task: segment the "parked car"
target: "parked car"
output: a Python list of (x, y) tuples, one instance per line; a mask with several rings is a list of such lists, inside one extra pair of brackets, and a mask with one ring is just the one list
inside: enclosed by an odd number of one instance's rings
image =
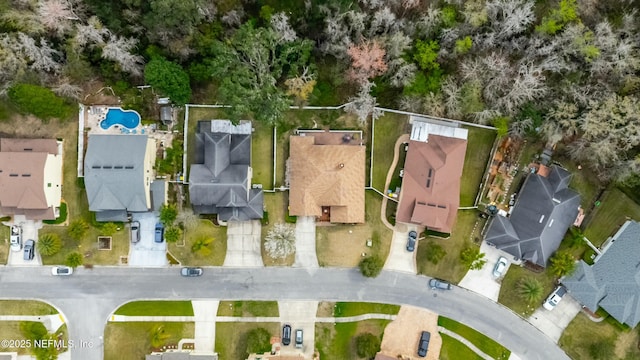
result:
[(566, 293), (566, 289), (561, 285), (559, 285), (549, 296), (545, 301), (543, 304), (543, 307), (548, 310), (553, 310), (561, 300), (562, 298)]
[(287, 324), (286, 323), (283, 327), (282, 334), (282, 345), (286, 346), (290, 345), (291, 335), (291, 326)]
[(11, 225), (10, 240), (10, 249), (13, 251), (20, 251), (22, 248), (22, 240), (21, 242), (22, 229), (21, 227), (17, 225), (13, 225), (12, 227)]
[(24, 255), (23, 259), (26, 260), (31, 260), (34, 258), (35, 246), (35, 241), (31, 239), (30, 239), (25, 242), (24, 249)]
[(163, 223), (156, 223), (155, 228), (155, 242), (158, 243), (162, 243), (164, 239), (164, 226), (161, 224)]
[(303, 330), (301, 329), (297, 329), (295, 333), (295, 347), (298, 348), (302, 348), (303, 342)]
[(52, 268), (52, 275), (57, 276), (68, 276), (72, 274), (73, 272), (73, 268), (65, 266), (56, 266)]
[(203, 269), (199, 267), (183, 267), (181, 270), (181, 275), (187, 277), (194, 277), (201, 276), (203, 273)]
[(131, 224), (131, 241), (132, 243), (136, 243), (140, 241), (140, 223), (137, 221), (133, 221)]
[(425, 357), (427, 354), (430, 338), (430, 333), (426, 331), (422, 331), (420, 339), (418, 346), (417, 354), (421, 357)]
[(452, 287), (450, 283), (446, 281), (439, 279), (433, 278), (429, 280), (429, 285), (431, 289), (436, 290), (434, 289), (447, 290), (451, 290)]
[(498, 278), (505, 274), (504, 273), (507, 267), (508, 263), (506, 258), (501, 256), (494, 267), (493, 272), (493, 277)]
[(415, 246), (417, 237), (417, 235), (416, 231), (413, 231), (413, 230), (408, 233), (408, 239), (406, 247), (407, 251), (412, 252), (415, 250)]

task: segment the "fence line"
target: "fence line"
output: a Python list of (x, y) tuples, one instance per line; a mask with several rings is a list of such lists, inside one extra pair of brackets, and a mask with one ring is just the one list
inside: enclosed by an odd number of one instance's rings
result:
[(385, 112), (389, 112), (407, 115), (413, 116), (417, 116), (422, 117), (428, 119), (443, 121), (453, 122), (461, 125), (465, 125), (480, 128), (494, 130), (498, 130), (492, 126), (484, 125), (458, 120), (439, 117), (400, 110), (391, 109), (379, 107), (374, 108)]
[(186, 181), (187, 178), (188, 180), (186, 171), (187, 165), (188, 140), (188, 126), (189, 112), (189, 108), (189, 104), (185, 105), (185, 116), (183, 130), (183, 167), (182, 171), (183, 177)]
[(483, 178), (484, 178), (481, 182), (479, 191), (476, 197), (474, 204), (477, 207), (488, 184), (490, 173), (490, 169), (493, 162), (494, 157), (500, 143), (500, 138), (496, 137), (494, 144), (485, 168), (485, 172)]

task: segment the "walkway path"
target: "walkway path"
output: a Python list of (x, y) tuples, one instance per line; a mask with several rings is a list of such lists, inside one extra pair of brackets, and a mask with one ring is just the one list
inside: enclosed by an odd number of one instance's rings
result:
[[(302, 318), (300, 317), (292, 318), (287, 316), (271, 317), (251, 317), (229, 316), (212, 316), (213, 322), (274, 322), (276, 323), (280, 322), (305, 321), (310, 321), (322, 323), (341, 323), (356, 322), (373, 319), (388, 320), (395, 320), (397, 315), (374, 313), (370, 313), (355, 316), (343, 317), (314, 317), (316, 316)], [(197, 322), (201, 320), (196, 313), (195, 306), (194, 307), (194, 316), (133, 316), (115, 315), (109, 320), (112, 322)], [(211, 303), (215, 301), (201, 301), (204, 303)], [(27, 320), (31, 322), (36, 320)], [(198, 332), (196, 329), (196, 338)], [(192, 301), (195, 305), (196, 301)]]
[[(402, 134), (397, 140), (394, 146), (394, 156), (386, 177), (384, 190), (385, 194), (389, 185), (399, 158), (400, 145), (403, 143), (408, 142), (410, 138), (408, 134)], [(389, 223), (386, 217), (386, 208), (388, 199), (386, 195), (383, 197), (381, 208), (381, 220), (385, 226), (394, 231), (394, 226)]]
[(479, 349), (465, 338), (443, 327), (439, 326), (438, 331), (443, 334), (447, 335), (459, 341), (465, 345), (481, 357), (486, 360), (493, 360), (493, 357), (490, 356), (486, 354)]
[(0, 321), (18, 321), (41, 322), (50, 333), (52, 333), (56, 331), (66, 322), (64, 318), (61, 314), (55, 314), (53, 315), (43, 315), (39, 316), (35, 315), (4, 315), (0, 316)]

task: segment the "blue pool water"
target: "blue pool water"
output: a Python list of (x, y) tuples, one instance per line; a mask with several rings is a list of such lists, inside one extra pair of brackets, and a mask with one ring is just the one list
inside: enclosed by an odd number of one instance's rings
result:
[(133, 129), (137, 127), (140, 123), (141, 118), (139, 114), (135, 111), (131, 110), (123, 110), (120, 108), (109, 108), (106, 115), (105, 119), (100, 122), (100, 127), (105, 130), (115, 125), (120, 125), (124, 127), (129, 129)]

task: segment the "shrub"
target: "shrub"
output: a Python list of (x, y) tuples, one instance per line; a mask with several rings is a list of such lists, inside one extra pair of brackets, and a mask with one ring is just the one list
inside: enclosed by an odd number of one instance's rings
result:
[(169, 243), (173, 243), (178, 241), (182, 236), (182, 231), (179, 227), (173, 226), (166, 229), (165, 232), (164, 237), (165, 235), (165, 240)]
[(356, 345), (356, 352), (359, 357), (363, 357), (369, 359), (374, 358), (379, 350), (380, 352), (380, 339), (374, 335), (370, 333), (365, 333), (356, 337), (355, 341)]
[(554, 276), (560, 277), (572, 273), (576, 265), (576, 261), (574, 257), (570, 252), (565, 250), (556, 252), (550, 259), (550, 264), (549, 269)]
[(247, 354), (257, 353), (261, 354), (265, 352), (269, 352), (271, 349), (270, 338), (271, 336), (267, 329), (262, 328), (258, 328), (250, 331), (247, 335)]
[(163, 204), (160, 210), (160, 220), (164, 225), (168, 227), (171, 226), (176, 219), (177, 217), (177, 210), (175, 204)]
[(531, 304), (537, 302), (542, 299), (543, 292), (543, 288), (539, 281), (533, 278), (524, 278), (519, 282), (517, 291), (521, 298)]
[(431, 242), (427, 243), (427, 248), (426, 259), (432, 263), (437, 265), (442, 258), (446, 255), (446, 251), (442, 248), (442, 246), (438, 244), (433, 241), (429, 241)]
[(28, 84), (16, 84), (9, 89), (7, 94), (12, 103), (16, 105), (19, 110), (23, 112), (32, 114), (39, 118), (46, 120), (53, 118), (57, 118), (62, 119), (70, 116), (73, 110), (71, 106), (65, 102), (63, 98), (59, 97), (52, 91), (46, 88), (40, 86)]
[(469, 269), (474, 270), (479, 270), (486, 263), (486, 259), (484, 259), (485, 254), (480, 252), (479, 248), (475, 246), (468, 246), (462, 250), (460, 254), (460, 258), (462, 263)]
[(37, 244), (37, 249), (40, 254), (46, 256), (50, 256), (54, 255), (58, 253), (62, 247), (62, 243), (60, 238), (57, 234), (53, 233), (49, 233), (41, 235)]
[(380, 273), (384, 265), (383, 261), (377, 256), (368, 256), (361, 260), (359, 264), (359, 268), (363, 276), (368, 277), (377, 277)]
[(90, 226), (82, 219), (77, 219), (72, 221), (69, 226), (67, 230), (68, 236), (75, 240), (79, 241), (85, 237)]
[(67, 206), (66, 202), (61, 202), (59, 210), (59, 216), (54, 220), (43, 220), (43, 223), (48, 224), (60, 224), (66, 221), (68, 213)]
[(114, 234), (115, 234), (119, 227), (118, 226), (118, 225), (112, 222), (111, 222), (103, 224), (101, 229), (101, 233), (106, 236), (111, 236)]
[(206, 237), (206, 235), (195, 241), (191, 248), (192, 252), (196, 253), (198, 255), (202, 256), (206, 256), (210, 254), (212, 250), (208, 247), (214, 240), (214, 238)]
[(75, 268), (82, 265), (84, 260), (82, 254), (81, 254), (77, 252), (73, 252), (75, 253), (71, 253), (66, 257), (65, 261), (65, 265), (69, 266), (70, 267)]

